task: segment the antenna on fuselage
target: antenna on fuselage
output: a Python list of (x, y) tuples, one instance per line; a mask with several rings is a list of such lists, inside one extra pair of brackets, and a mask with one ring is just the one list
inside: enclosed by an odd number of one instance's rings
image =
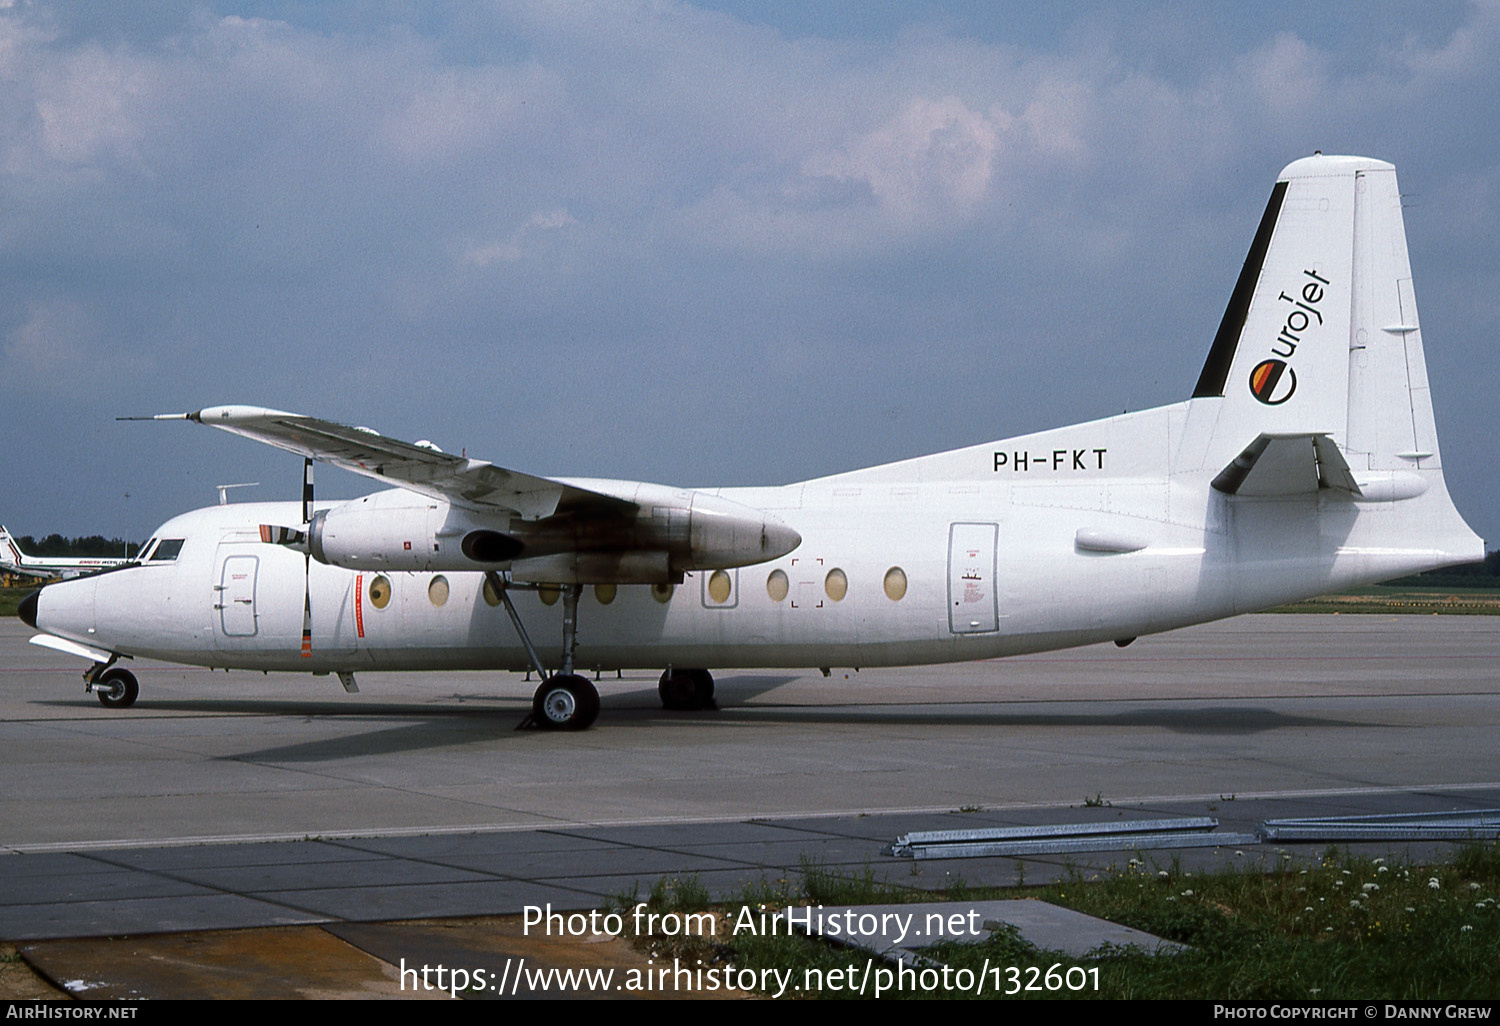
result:
[(229, 489), (259, 486), (259, 482), (251, 483), (220, 484), (215, 486), (219, 494), (219, 505), (223, 506), (228, 504), (227, 493)]

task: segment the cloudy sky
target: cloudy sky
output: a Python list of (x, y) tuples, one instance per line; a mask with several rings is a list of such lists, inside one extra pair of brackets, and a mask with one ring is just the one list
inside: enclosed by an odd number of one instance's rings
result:
[[(1317, 4), (858, 2), (237, 3), (74, 4), (0, 0), (0, 516), (15, 532), (143, 536), (168, 515), (215, 501), (215, 483), (262, 481), (240, 498), (296, 498), (301, 472), (294, 458), (194, 425), (116, 423), (114, 417), (234, 402), (272, 406), (370, 426), (535, 473), (625, 477), (692, 485), (779, 483), (1180, 400), (1189, 395), (1278, 169), (1315, 149), (1380, 156), (1399, 168), (1447, 480), (1461, 511), (1493, 548), (1500, 544), (1496, 338), (1500, 308), (1500, 8), (1495, 3)], [(327, 471), (322, 494), (360, 494), (363, 483)]]

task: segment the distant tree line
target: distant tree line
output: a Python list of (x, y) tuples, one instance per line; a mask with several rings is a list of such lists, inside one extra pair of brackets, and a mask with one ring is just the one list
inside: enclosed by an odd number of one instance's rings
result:
[(16, 537), (17, 544), (25, 554), (47, 557), (102, 557), (106, 558), (138, 555), (140, 544), (119, 539), (107, 539), (98, 535), (70, 538), (55, 533), (40, 539), (27, 535)]

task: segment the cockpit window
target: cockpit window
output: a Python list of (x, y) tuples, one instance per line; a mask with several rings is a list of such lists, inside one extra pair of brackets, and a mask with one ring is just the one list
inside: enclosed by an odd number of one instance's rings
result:
[(141, 548), (136, 558), (140, 561), (145, 561), (150, 559), (154, 548), (157, 543), (157, 539), (152, 536)]
[(176, 559), (184, 543), (184, 539), (163, 539), (149, 556), (149, 561), (170, 561)]

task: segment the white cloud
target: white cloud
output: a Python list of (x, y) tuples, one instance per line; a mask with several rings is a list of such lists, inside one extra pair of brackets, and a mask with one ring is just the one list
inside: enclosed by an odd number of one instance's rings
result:
[(15, 387), (39, 390), (46, 394), (74, 391), (80, 380), (104, 381), (121, 368), (120, 356), (101, 347), (102, 331), (99, 321), (85, 312), (78, 303), (67, 299), (28, 302), (24, 321), (9, 333), (3, 349), (8, 381)]
[(862, 182), (888, 215), (909, 228), (934, 216), (942, 218), (971, 209), (986, 199), (994, 173), (997, 155), (1011, 119), (999, 110), (998, 121), (968, 108), (959, 98), (950, 96), (936, 101), (919, 98), (907, 104), (894, 118), (863, 136), (842, 152), (810, 157), (803, 166), (807, 174)]
[(502, 240), (471, 244), (464, 249), (461, 259), (461, 263), (480, 268), (484, 268), (496, 262), (515, 263), (525, 256), (525, 242), (533, 233), (551, 231), (577, 224), (577, 220), (563, 207), (536, 212), (524, 223)]

